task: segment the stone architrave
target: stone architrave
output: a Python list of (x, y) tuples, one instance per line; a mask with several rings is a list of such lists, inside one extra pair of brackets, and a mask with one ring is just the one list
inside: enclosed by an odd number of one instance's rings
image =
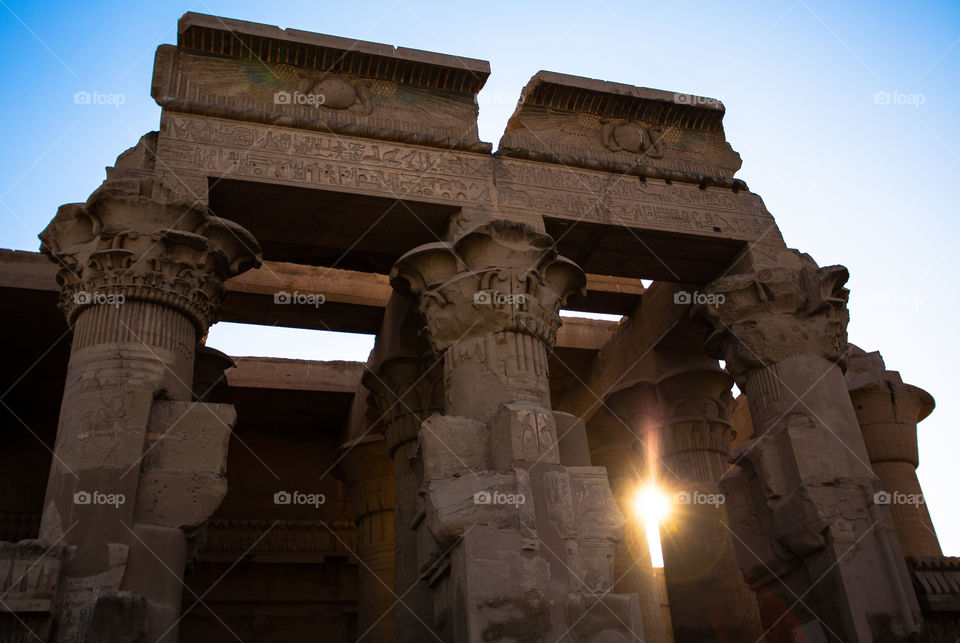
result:
[(703, 291), (708, 302), (695, 312), (709, 321), (713, 330), (707, 342), (707, 353), (723, 360), (748, 399), (755, 436), (731, 453), (730, 460), (737, 466), (721, 479), (741, 570), (757, 593), (767, 641), (823, 640), (828, 641), (907, 641), (919, 630), (920, 611), (888, 508), (873, 501), (880, 490), (843, 377), (843, 359), (847, 351), (847, 270), (840, 266), (819, 268), (807, 254), (782, 254), (780, 265), (719, 278)]
[(425, 244), (400, 257), (391, 274), (391, 283), (399, 292), (416, 296), (431, 346), (444, 362), (445, 415), (430, 416), (420, 429), (422, 516), (418, 529), (420, 565), (428, 572), (434, 600), (434, 631), (445, 641), (505, 641), (537, 637), (546, 640), (629, 640), (643, 633), (637, 597), (611, 593), (614, 551), (623, 531), (623, 518), (611, 493), (606, 473), (601, 467), (568, 467), (560, 464), (556, 417), (551, 409), (547, 373), (547, 351), (552, 349), (560, 323), (559, 308), (567, 296), (584, 288), (584, 274), (575, 264), (557, 255), (550, 237), (523, 224), (494, 220), (462, 233), (455, 241)]
[[(141, 629), (150, 641), (176, 641), (182, 589), (181, 579), (191, 539), (219, 505), (226, 492), (225, 467), (228, 440), (236, 415), (231, 406), (192, 402), (192, 381), (198, 341), (217, 317), (225, 279), (260, 264), (259, 245), (244, 228), (209, 214), (204, 206), (171, 198), (134, 168), (111, 168), (110, 178), (83, 204), (64, 205), (41, 235), (41, 250), (60, 266), (57, 277), (61, 288), (60, 305), (74, 334), (40, 531), (41, 540), (75, 546), (75, 554), (63, 560), (61, 601), (55, 609), (58, 641), (103, 641), (97, 614), (110, 612), (103, 600), (133, 605), (131, 629)], [(130, 162), (129, 153), (118, 160), (118, 167)]]

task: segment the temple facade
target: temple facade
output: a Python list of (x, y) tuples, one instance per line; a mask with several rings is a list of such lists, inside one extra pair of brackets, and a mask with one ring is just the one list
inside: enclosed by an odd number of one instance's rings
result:
[[(933, 398), (847, 339), (847, 268), (823, 265), (786, 244), (764, 202), (735, 176), (742, 162), (723, 134), (724, 105), (713, 99), (541, 71), (526, 86), (496, 150), (477, 136), (478, 95), (490, 72), (488, 62), (190, 13), (180, 19), (177, 43), (157, 49), (150, 93), (162, 109), (159, 126), (122, 153), (86, 202), (62, 205), (40, 236), (40, 252), (0, 251), (0, 295), (9, 355), (3, 381), (0, 507), (0, 640), (12, 642), (524, 642), (956, 642), (960, 636), (960, 559), (943, 556), (918, 481), (917, 424), (934, 410)], [(367, 363), (228, 356), (205, 345), (208, 328), (219, 321), (376, 335)], [(670, 498), (669, 516), (658, 525), (662, 567), (651, 558), (652, 533), (635, 500), (646, 484)], [(569, 316), (567, 311), (620, 315), (620, 322)]]

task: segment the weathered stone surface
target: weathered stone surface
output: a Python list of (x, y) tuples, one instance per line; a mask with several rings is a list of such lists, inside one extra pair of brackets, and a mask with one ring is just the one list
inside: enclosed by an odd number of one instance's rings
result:
[[(491, 144), (478, 141), (476, 123), (478, 109), (476, 97), (490, 72), (488, 62), (287, 29), (189, 12), (180, 19), (177, 46), (163, 45), (157, 51), (151, 95), (166, 111), (209, 114), (230, 118), (344, 134), (489, 153)], [(270, 54), (282, 50), (281, 57)]]
[[(916, 423), (932, 409), (930, 396), (886, 370), (877, 354), (847, 353), (846, 268), (820, 268), (807, 256), (787, 249), (763, 201), (734, 176), (741, 161), (723, 136), (723, 106), (714, 100), (540, 71), (529, 83), (495, 153), (476, 136), (477, 96), (490, 67), (478, 61), (190, 13), (181, 18), (176, 44), (158, 48), (151, 93), (162, 109), (159, 127), (121, 155), (87, 203), (64, 205), (40, 237), (47, 264), (26, 253), (0, 253), (0, 295), (30, 309), (15, 330), (41, 319), (51, 341), (67, 327), (49, 323), (57, 294), (74, 339), (56, 368), (3, 400), (24, 427), (40, 418), (39, 438), (53, 453), (48, 479), (13, 485), (38, 497), (0, 505), (5, 533), (40, 539), (0, 545), (0, 640), (177, 641), (185, 586), (216, 606), (184, 613), (189, 639), (216, 640), (224, 626), (239, 640), (299, 640), (315, 632), (337, 641), (649, 641), (952, 640), (959, 612), (953, 562), (942, 558), (925, 508), (885, 501), (887, 491), (918, 499)], [(219, 314), (230, 321), (378, 334), (370, 360), (363, 364), (232, 358), (198, 346)], [(654, 572), (630, 497), (639, 481), (650, 481), (717, 503), (682, 506), (664, 533), (664, 573)], [(278, 501), (274, 478), (326, 494), (322, 513)], [(15, 413), (43, 398), (36, 381), (63, 388), (59, 420)], [(560, 308), (627, 315), (619, 323), (560, 319)], [(27, 479), (51, 460), (15, 442)], [(9, 370), (34, 369), (32, 351), (40, 336), (27, 338)], [(310, 291), (325, 304), (298, 308), (283, 297)], [(745, 393), (734, 412), (730, 375)], [(703, 320), (711, 334), (701, 351)]]
[[(840, 367), (846, 354), (846, 270), (840, 267), (820, 269), (807, 255), (795, 255), (793, 265), (759, 270), (757, 274), (723, 277), (706, 290), (714, 298), (705, 311), (714, 328), (706, 350), (723, 359), (749, 400), (754, 436), (729, 456), (738, 467), (724, 476), (720, 485), (727, 498), (732, 531), (736, 534), (740, 568), (758, 592), (761, 614), (771, 642), (791, 639), (795, 621), (810, 636), (876, 640), (905, 640), (919, 630), (919, 611), (887, 507), (874, 503), (880, 484), (869, 464), (867, 452)], [(809, 612), (786, 619), (784, 605), (792, 605), (800, 592), (808, 595)], [(843, 590), (847, 601), (838, 605), (834, 596)], [(881, 569), (884, 582), (863, 582), (876, 577)]]
[(211, 516), (222, 501), (227, 492), (226, 467), (227, 450), (231, 429), (236, 421), (236, 412), (232, 406), (186, 402), (159, 401), (154, 403), (144, 446), (145, 452), (140, 467), (140, 482), (137, 490), (135, 520), (141, 523), (186, 529), (196, 528)]
[(866, 353), (852, 345), (848, 359), (849, 365), (845, 378), (850, 395), (863, 435), (871, 466), (880, 479), (882, 489), (874, 500), (889, 507), (904, 554), (908, 556), (940, 556), (942, 552), (916, 473), (919, 462), (919, 452), (917, 440), (917, 424), (933, 411), (935, 401), (925, 390), (903, 383), (899, 373), (887, 370), (879, 353)]
[(725, 141), (721, 123), (725, 108), (718, 100), (541, 71), (528, 82), (500, 143), (499, 154), (510, 156), (639, 175), (643, 177), (663, 178), (705, 185), (718, 184), (745, 189), (745, 183), (731, 179), (741, 164), (740, 157)]

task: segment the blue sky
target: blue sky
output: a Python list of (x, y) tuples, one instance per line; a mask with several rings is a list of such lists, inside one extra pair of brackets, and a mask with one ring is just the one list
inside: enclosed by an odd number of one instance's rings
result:
[[(727, 106), (726, 137), (745, 160), (738, 176), (765, 199), (789, 245), (810, 253), (821, 266), (841, 262), (851, 270), (850, 340), (866, 350), (881, 350), (888, 367), (935, 396), (939, 407), (920, 427), (921, 482), (946, 554), (960, 555), (960, 520), (955, 505), (960, 398), (956, 393), (958, 295), (953, 277), (959, 228), (955, 191), (960, 170), (960, 4), (880, 2), (842, 4), (809, 0), (733, 4), (704, 2), (550, 2), (538, 7), (522, 3), (318, 2), (90, 2), (70, 4), (0, 0), (0, 55), (5, 73), (0, 108), (5, 153), (0, 156), (0, 247), (37, 250), (37, 236), (62, 202), (82, 201), (103, 180), (103, 169), (144, 133), (158, 127), (160, 109), (149, 97), (153, 55), (158, 44), (176, 42), (176, 20), (188, 10), (488, 60), (493, 72), (480, 97), (480, 138), (496, 144), (524, 83), (540, 69), (720, 98)], [(268, 329), (239, 329), (222, 325), (212, 330), (210, 343), (232, 354), (249, 353), (253, 336), (260, 353), (324, 359), (365, 359), (370, 339)], [(72, 97), (79, 91), (119, 96), (112, 104), (77, 105)]]

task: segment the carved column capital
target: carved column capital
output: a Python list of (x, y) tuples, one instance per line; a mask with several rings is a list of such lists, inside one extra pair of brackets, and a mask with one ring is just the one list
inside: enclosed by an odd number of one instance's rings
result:
[(584, 272), (571, 261), (557, 254), (550, 237), (523, 224), (497, 220), (477, 227), (454, 242), (440, 242), (423, 245), (403, 255), (391, 270), (391, 283), (398, 292), (417, 296), (425, 320), (427, 337), (438, 355), (460, 340), (498, 332), (511, 332), (535, 336), (550, 347), (554, 344), (560, 323), (558, 311), (569, 295), (584, 291), (586, 282)]
[[(732, 400), (731, 388), (734, 380), (728, 374), (717, 367), (683, 370), (670, 374), (660, 380), (657, 385), (664, 411), (664, 425), (662, 454), (665, 458), (688, 452), (713, 452), (725, 458), (730, 452), (734, 435), (730, 419)], [(721, 472), (709, 472), (716, 477), (705, 479), (718, 479)]]
[(747, 371), (771, 366), (787, 358), (799, 355), (815, 355), (835, 363), (841, 363), (847, 350), (847, 325), (849, 317), (846, 305), (849, 292), (843, 287), (848, 278), (848, 271), (841, 265), (819, 268), (808, 255), (795, 255), (797, 260), (794, 266), (763, 268), (755, 273), (726, 276), (711, 283), (704, 291), (706, 303), (699, 305), (696, 313), (710, 322), (714, 329), (706, 344), (706, 351), (713, 357), (726, 360), (728, 369), (741, 384)]
[(85, 204), (68, 204), (60, 207), (55, 217), (40, 235), (42, 251), (60, 266), (57, 278), (61, 288), (60, 306), (71, 325), (82, 311), (99, 303), (151, 302), (178, 310), (187, 316), (202, 335), (215, 319), (224, 292), (223, 280), (259, 265), (261, 260), (259, 245), (250, 233), (235, 223), (210, 215), (201, 204), (149, 197), (149, 181), (109, 180), (94, 192)]
[(356, 441), (343, 445), (344, 454), (338, 465), (339, 472), (347, 482), (347, 494), (353, 508), (355, 517), (358, 521), (366, 515), (383, 511), (394, 511), (394, 484), (393, 467), (386, 449), (386, 444), (382, 435), (369, 435)]
[(441, 363), (429, 355), (405, 355), (393, 357), (385, 360), (375, 367), (365, 369), (361, 380), (363, 385), (371, 394), (371, 401), (382, 416), (387, 447), (391, 456), (400, 445), (416, 439), (422, 422), (434, 413), (439, 413), (443, 411), (444, 395)]

